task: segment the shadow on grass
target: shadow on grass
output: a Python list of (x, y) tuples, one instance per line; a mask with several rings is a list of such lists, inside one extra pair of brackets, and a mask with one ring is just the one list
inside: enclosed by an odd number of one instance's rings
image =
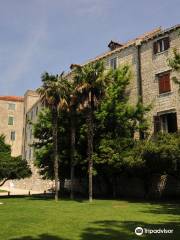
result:
[[(34, 194), (30, 195), (4, 195), (0, 196), (0, 199), (18, 199), (35, 200), (43, 200), (50, 201), (54, 200), (54, 194)], [(60, 197), (59, 200), (68, 201), (72, 201), (81, 202), (79, 203), (86, 201), (87, 201), (87, 199), (81, 198), (76, 198), (72, 200), (68, 197)]]
[[(91, 223), (95, 226), (94, 227), (90, 227), (84, 230), (82, 234), (80, 239), (83, 240), (137, 240), (141, 238), (151, 240), (158, 239), (158, 240), (162, 239), (169, 240), (179, 240), (180, 238), (180, 223), (168, 222), (170, 223), (162, 224), (148, 224), (144, 222), (132, 221), (127, 221), (123, 222), (117, 221), (98, 221)], [(148, 229), (172, 229), (174, 232), (171, 234), (162, 234), (164, 233), (158, 234), (143, 234), (141, 237), (136, 235), (134, 231), (136, 227), (140, 227)]]
[[(162, 224), (148, 224), (144, 222), (134, 221), (123, 221), (125, 222), (117, 221), (112, 221), (107, 220), (103, 221), (99, 221), (91, 222), (89, 227), (83, 230), (83, 231), (79, 237), (80, 240), (137, 240), (141, 239), (154, 240), (156, 239), (161, 240), (179, 240), (180, 238), (180, 223), (168, 222), (170, 223)], [(20, 237), (8, 239), (11, 240), (74, 240), (73, 238), (69, 239), (70, 238), (63, 238), (59, 236), (56, 236), (48, 234), (42, 234), (36, 237), (30, 236), (28, 236)], [(166, 234), (160, 233), (162, 234), (144, 234), (141, 236), (137, 236), (134, 231), (137, 226), (144, 228), (149, 229), (173, 229), (173, 233)]]
[(158, 204), (157, 202), (155, 206), (155, 203), (152, 209), (148, 209), (147, 211), (143, 211), (144, 214), (150, 213), (153, 214), (162, 214), (175, 215), (179, 216), (179, 221), (180, 219), (180, 203), (175, 203), (176, 202), (172, 203), (164, 203)]
[(124, 231), (126, 230), (122, 228), (122, 223), (121, 223), (118, 221), (98, 221), (91, 223), (94, 226), (92, 227), (86, 228), (81, 235), (80, 239), (83, 240), (123, 240), (130, 239), (130, 236), (134, 236), (130, 233), (132, 232)]
[(15, 238), (8, 239), (11, 240), (69, 240), (71, 239), (63, 238), (57, 236), (46, 234), (42, 234), (36, 237), (30, 236), (19, 237)]

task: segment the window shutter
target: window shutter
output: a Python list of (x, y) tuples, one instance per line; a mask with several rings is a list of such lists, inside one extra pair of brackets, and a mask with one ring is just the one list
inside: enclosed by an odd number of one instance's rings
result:
[(170, 80), (170, 74), (169, 73), (165, 75), (164, 76), (164, 91), (166, 92), (170, 92), (171, 91)]
[(154, 116), (154, 132), (155, 134), (159, 132), (161, 129), (161, 127), (160, 116)]
[(164, 93), (164, 83), (163, 76), (160, 76), (159, 79), (159, 94)]
[(165, 37), (167, 38), (164, 38), (164, 50), (167, 50), (170, 46), (169, 37)]
[(153, 47), (154, 53), (155, 55), (158, 51), (158, 42), (154, 42)]
[(167, 74), (161, 75), (159, 77), (159, 94), (167, 92), (170, 92), (171, 91), (170, 80), (170, 73), (165, 73)]

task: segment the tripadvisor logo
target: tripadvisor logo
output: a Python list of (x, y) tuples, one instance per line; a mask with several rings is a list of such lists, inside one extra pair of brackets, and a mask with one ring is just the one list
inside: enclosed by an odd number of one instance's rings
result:
[(136, 227), (135, 232), (135, 234), (140, 236), (141, 235), (143, 234), (143, 228), (141, 227)]
[(166, 228), (160, 229), (162, 228), (156, 229), (151, 229), (139, 227), (136, 227), (135, 230), (135, 234), (139, 236), (143, 234), (171, 234), (175, 231), (172, 229), (164, 229)]

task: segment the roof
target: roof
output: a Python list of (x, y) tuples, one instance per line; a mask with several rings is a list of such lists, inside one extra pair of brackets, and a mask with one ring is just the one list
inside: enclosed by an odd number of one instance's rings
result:
[(122, 50), (128, 47), (135, 45), (137, 41), (142, 41), (142, 42), (153, 37), (158, 35), (161, 31), (161, 27), (157, 28), (149, 32), (144, 33), (144, 34), (137, 37), (136, 38), (125, 43), (121, 46), (114, 49), (114, 50), (103, 53), (105, 54), (100, 55), (95, 58), (90, 60), (84, 64), (82, 65), (86, 65), (88, 63), (100, 60), (104, 58), (113, 54), (114, 53), (120, 52)]
[(19, 96), (0, 96), (0, 100), (6, 101), (17, 102), (24, 102), (24, 98)]
[(149, 32), (144, 33), (144, 34), (137, 37), (136, 38), (125, 43), (111, 51), (108, 51), (94, 58), (89, 60), (83, 64), (80, 65), (83, 66), (89, 63), (92, 63), (96, 61), (104, 59), (106, 57), (113, 55), (115, 53), (117, 53), (124, 49), (137, 44), (141, 42), (141, 43), (146, 42), (153, 39), (157, 37), (163, 36), (163, 35), (175, 30), (179, 28), (180, 28), (180, 24), (179, 24), (164, 30), (161, 29), (161, 27), (156, 28)]

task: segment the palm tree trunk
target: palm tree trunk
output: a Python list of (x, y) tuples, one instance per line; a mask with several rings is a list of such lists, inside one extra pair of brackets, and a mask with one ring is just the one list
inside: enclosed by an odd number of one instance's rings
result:
[(53, 144), (54, 160), (54, 170), (55, 186), (55, 200), (58, 201), (59, 185), (59, 163), (58, 146), (58, 138), (57, 134), (58, 130), (58, 115), (57, 111), (53, 111), (52, 118), (53, 116)]
[(93, 196), (93, 161), (92, 157), (93, 153), (93, 134), (94, 130), (93, 121), (93, 114), (92, 109), (88, 109), (87, 118), (87, 128), (88, 126), (87, 135), (88, 147), (87, 151), (88, 159), (89, 167), (88, 165), (89, 179), (89, 201), (92, 202)]
[(70, 195), (70, 197), (73, 201), (74, 197), (74, 164), (72, 164), (71, 167), (71, 187), (70, 192), (71, 190)]
[(70, 198), (73, 199), (74, 199), (74, 177), (75, 161), (74, 157), (75, 153), (75, 137), (76, 133), (75, 124), (75, 114), (74, 110), (72, 110), (71, 121), (71, 189)]

